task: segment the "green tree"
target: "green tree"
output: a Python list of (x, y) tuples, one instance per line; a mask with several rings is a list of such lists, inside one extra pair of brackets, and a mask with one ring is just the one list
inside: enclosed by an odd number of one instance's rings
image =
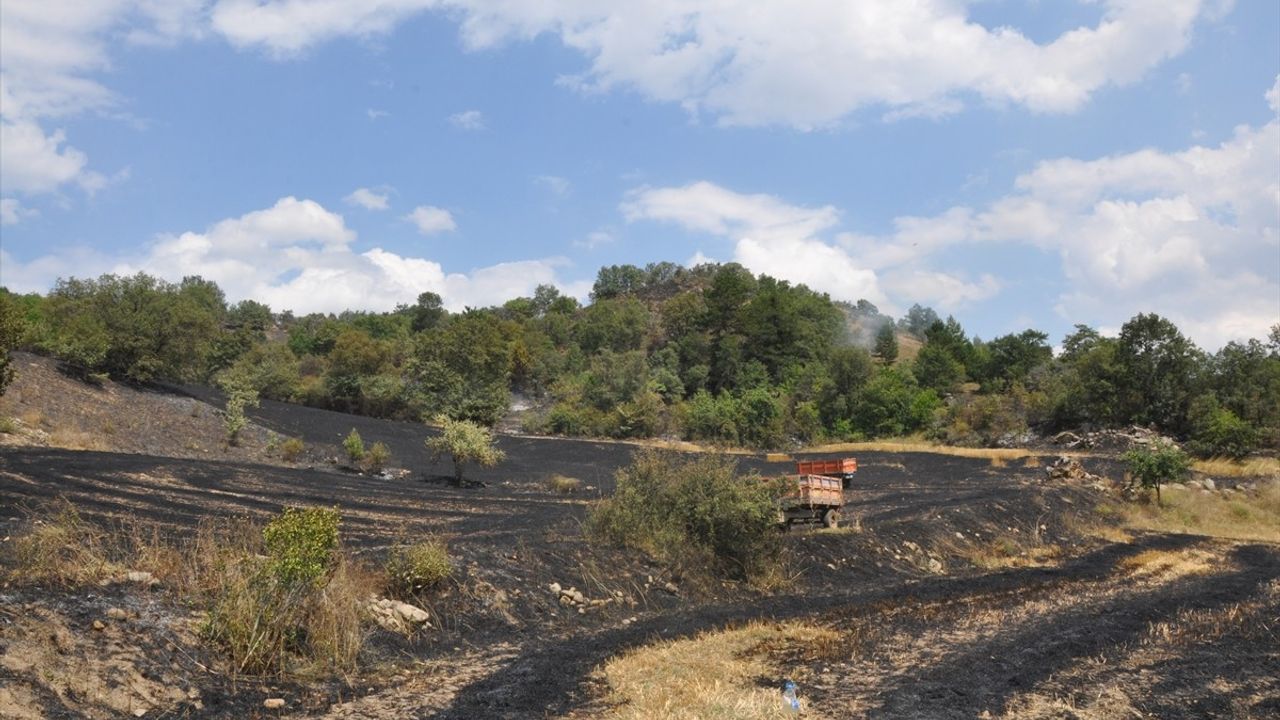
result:
[(452, 419), (464, 419), (488, 425), (494, 424), (508, 409), (512, 367), (513, 327), (491, 312), (469, 310), (451, 317), (438, 328), (419, 334), (414, 341), (414, 349), (406, 372), (422, 414), (427, 417), (442, 414)]
[(1187, 411), (1202, 362), (1202, 355), (1193, 343), (1183, 336), (1173, 323), (1155, 314), (1139, 314), (1124, 324), (1119, 335), (1116, 356), (1121, 382), (1119, 386), (1123, 415), (1127, 420), (1139, 423), (1154, 423), (1167, 430), (1178, 432), (1186, 430)]
[(1135, 447), (1124, 454), (1130, 475), (1141, 488), (1155, 489), (1158, 503), (1162, 503), (1160, 489), (1162, 484), (1179, 480), (1188, 474), (1190, 466), (1190, 458), (1180, 448), (1166, 441), (1159, 440), (1148, 445)]
[(505, 453), (496, 447), (494, 436), (490, 429), (466, 420), (452, 420), (443, 416), (437, 418), (440, 428), (440, 434), (424, 441), (435, 462), (448, 455), (454, 464), (454, 481), (458, 486), (464, 483), (464, 469), (467, 465), (474, 464), (483, 467), (494, 467), (505, 458)]
[(899, 345), (894, 325), (890, 323), (883, 323), (876, 334), (874, 344), (874, 353), (885, 365), (894, 364), (899, 354)]
[(17, 346), (25, 325), (17, 303), (6, 290), (0, 289), (0, 396), (2, 396), (16, 374), (12, 365), (11, 351)]

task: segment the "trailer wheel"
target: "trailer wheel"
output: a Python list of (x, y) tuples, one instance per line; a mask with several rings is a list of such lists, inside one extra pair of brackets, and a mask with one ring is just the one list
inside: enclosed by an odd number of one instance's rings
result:
[(825, 528), (837, 528), (839, 525), (840, 517), (839, 513), (836, 509), (832, 508), (825, 511), (822, 515), (822, 523)]

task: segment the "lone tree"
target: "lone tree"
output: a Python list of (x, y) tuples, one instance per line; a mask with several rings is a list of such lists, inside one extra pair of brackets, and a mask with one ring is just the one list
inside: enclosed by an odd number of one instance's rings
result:
[(495, 447), (495, 441), (491, 430), (474, 422), (463, 420), (455, 420), (441, 417), (436, 420), (441, 426), (441, 435), (425, 440), (425, 444), (436, 462), (445, 455), (450, 456), (454, 464), (454, 483), (461, 486), (464, 482), (463, 467), (471, 462), (483, 467), (494, 467), (505, 458), (505, 453)]
[(899, 352), (899, 346), (894, 326), (892, 322), (885, 322), (876, 333), (874, 345), (875, 354), (887, 365), (891, 364), (897, 359)]
[(1169, 441), (1158, 440), (1147, 446), (1138, 446), (1125, 453), (1124, 458), (1134, 481), (1142, 488), (1155, 488), (1158, 505), (1162, 503), (1160, 490), (1161, 484), (1179, 480), (1189, 473), (1190, 461), (1186, 453)]

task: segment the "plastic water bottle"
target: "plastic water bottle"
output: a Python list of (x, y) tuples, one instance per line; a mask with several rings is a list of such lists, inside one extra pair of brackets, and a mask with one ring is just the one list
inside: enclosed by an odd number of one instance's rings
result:
[(795, 683), (790, 680), (786, 680), (783, 685), (783, 689), (782, 694), (784, 706), (792, 713), (799, 713), (800, 709), (800, 705), (797, 694), (797, 689)]

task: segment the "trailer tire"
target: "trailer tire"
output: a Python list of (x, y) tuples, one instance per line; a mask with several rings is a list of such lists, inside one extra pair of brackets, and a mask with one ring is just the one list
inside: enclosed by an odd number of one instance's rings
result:
[(827, 528), (838, 528), (840, 519), (839, 513), (836, 509), (832, 508), (827, 510), (823, 513), (821, 518), (823, 526)]

